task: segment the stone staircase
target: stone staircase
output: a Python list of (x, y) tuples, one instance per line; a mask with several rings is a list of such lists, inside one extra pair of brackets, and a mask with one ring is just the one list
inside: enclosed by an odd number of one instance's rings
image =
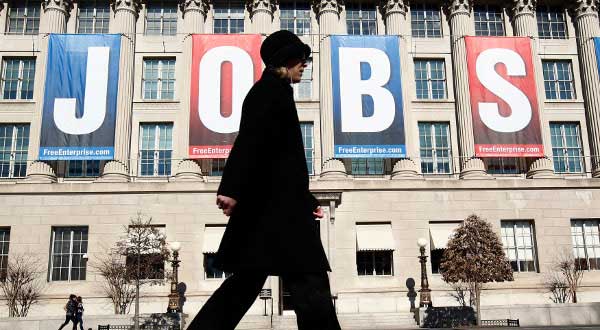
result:
[[(383, 329), (387, 330), (406, 329), (417, 329), (418, 327), (414, 318), (414, 314), (408, 312), (404, 313), (371, 313), (349, 314), (338, 314), (338, 318), (343, 330), (372, 330)], [(267, 330), (271, 329), (276, 330), (297, 330), (296, 315), (273, 316), (273, 320), (272, 329), (270, 322), (270, 316), (261, 316), (247, 315), (240, 323), (236, 329), (243, 330)]]

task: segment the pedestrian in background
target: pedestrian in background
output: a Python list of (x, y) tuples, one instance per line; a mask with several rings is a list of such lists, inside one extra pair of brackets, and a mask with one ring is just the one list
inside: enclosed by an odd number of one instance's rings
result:
[(323, 212), (314, 196), (309, 191), (308, 173), (302, 136), (291, 84), (300, 82), (305, 68), (310, 60), (311, 49), (291, 32), (283, 30), (271, 34), (262, 44), (260, 54), (266, 66), (261, 78), (250, 90), (243, 103), (239, 133), (228, 158), (217, 195), (217, 206), (230, 218), (218, 251), (215, 264), (220, 270), (232, 273), (209, 299), (191, 323), (187, 330), (233, 330), (253, 303), (269, 275), (279, 275), (290, 291), (292, 304), (297, 316), (298, 330), (340, 330), (332, 300), (327, 272), (330, 268), (318, 232), (317, 218), (323, 217)]
[(77, 309), (77, 296), (73, 294), (70, 294), (69, 299), (64, 308), (66, 314), (65, 321), (59, 328), (58, 330), (61, 330), (70, 322), (74, 323), (73, 324), (72, 330), (76, 330), (77, 323), (76, 314), (75, 316)]
[(83, 315), (84, 309), (81, 296), (78, 296), (77, 299), (76, 319), (76, 322), (79, 324), (80, 330), (84, 330), (83, 323)]

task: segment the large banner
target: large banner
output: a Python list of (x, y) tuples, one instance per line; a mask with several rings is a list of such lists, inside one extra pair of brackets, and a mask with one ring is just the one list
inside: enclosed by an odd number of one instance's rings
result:
[(475, 157), (544, 157), (544, 152), (540, 124), (537, 94), (530, 42), (530, 38), (518, 37), (466, 37), (467, 56), (475, 149)]
[(51, 34), (49, 42), (39, 157), (42, 160), (106, 160), (113, 159), (119, 73), (120, 35), (61, 35)]
[(243, 100), (255, 81), (259, 79), (262, 71), (260, 53), (261, 35), (193, 35), (192, 63), (189, 153), (190, 158), (227, 158), (239, 128)]
[(598, 66), (599, 76), (600, 74), (600, 37), (595, 37), (594, 40), (596, 57)]
[(332, 36), (331, 40), (334, 131), (334, 157), (343, 158), (401, 158), (406, 156), (400, 62), (398, 37), (388, 36)]

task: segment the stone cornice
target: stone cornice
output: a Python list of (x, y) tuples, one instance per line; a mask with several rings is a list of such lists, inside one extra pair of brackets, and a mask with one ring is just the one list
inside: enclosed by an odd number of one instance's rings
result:
[(571, 10), (575, 19), (580, 18), (584, 16), (593, 15), (598, 16), (598, 0), (574, 0), (574, 4), (572, 6)]
[(42, 5), (44, 9), (44, 11), (53, 10), (57, 10), (61, 12), (67, 17), (69, 16), (71, 11), (73, 8), (73, 1), (71, 0), (43, 0)]
[(206, 17), (210, 7), (208, 0), (183, 0), (180, 4), (180, 9), (183, 13), (183, 17), (185, 17), (186, 13), (193, 11), (201, 12), (200, 13), (204, 16), (202, 17)]
[(250, 14), (250, 17), (253, 17), (256, 13), (263, 12), (264, 12), (273, 17), (273, 13), (275, 12), (276, 8), (276, 3), (275, 1), (265, 0), (250, 0), (246, 2), (247, 11), (248, 10)]
[(142, 7), (141, 0), (111, 0), (112, 7), (114, 12), (121, 11), (121, 10), (126, 11), (128, 11), (134, 14), (137, 18)]
[(528, 15), (535, 16), (536, 7), (537, 5), (537, 1), (535, 0), (513, 0), (513, 7), (512, 9), (513, 19), (521, 15)]
[(472, 10), (473, 4), (473, 0), (445, 0), (445, 6), (450, 20), (453, 16), (460, 15), (465, 15), (470, 16)]
[(342, 10), (343, 2), (342, 0), (312, 0), (312, 6), (314, 11), (318, 17), (326, 12), (330, 12), (334, 13), (339, 16)]
[(399, 13), (400, 14), (404, 16), (405, 16), (408, 10), (408, 5), (406, 0), (383, 0), (380, 5), (382, 14), (384, 18), (391, 14)]

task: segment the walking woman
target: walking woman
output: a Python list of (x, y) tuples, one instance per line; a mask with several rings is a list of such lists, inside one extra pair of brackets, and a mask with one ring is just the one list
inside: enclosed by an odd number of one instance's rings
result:
[(80, 330), (84, 330), (83, 323), (83, 315), (84, 309), (81, 296), (78, 296), (77, 299), (76, 319), (76, 320), (79, 325), (80, 329)]
[(75, 314), (77, 309), (77, 304), (76, 295), (72, 294), (70, 294), (69, 299), (67, 303), (64, 307), (66, 315), (65, 320), (65, 322), (60, 326), (58, 330), (61, 330), (70, 322), (74, 323), (73, 324), (72, 330), (76, 330), (77, 322)]
[(340, 330), (332, 301), (327, 273), (330, 269), (317, 229), (316, 217), (324, 217), (317, 201), (309, 190), (307, 166), (300, 127), (291, 84), (300, 82), (312, 50), (291, 32), (282, 30), (274, 33), (265, 39), (260, 50), (261, 57), (266, 66), (261, 78), (250, 90), (244, 101), (239, 133), (227, 161), (217, 195), (217, 206), (230, 218), (217, 254), (216, 266), (223, 271), (232, 273), (206, 303), (189, 326), (188, 330), (233, 330), (253, 303), (269, 275), (279, 275), (290, 291), (292, 304), (297, 316), (298, 330)]

